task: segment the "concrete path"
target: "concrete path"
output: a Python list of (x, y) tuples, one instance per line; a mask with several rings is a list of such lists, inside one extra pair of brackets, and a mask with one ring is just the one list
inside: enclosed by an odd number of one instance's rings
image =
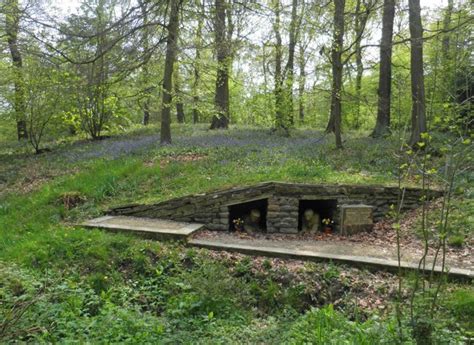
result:
[(194, 232), (202, 228), (203, 224), (177, 222), (173, 221), (158, 219), (132, 217), (120, 216), (104, 216), (87, 221), (81, 224), (83, 226), (93, 228), (99, 228), (114, 231), (133, 232), (149, 238), (160, 239), (180, 239), (184, 240)]
[[(122, 216), (105, 216), (86, 221), (80, 225), (91, 228), (99, 228), (114, 231), (119, 231), (139, 234), (146, 237), (161, 240), (184, 240), (190, 246), (215, 250), (238, 252), (249, 255), (255, 255), (313, 261), (332, 261), (350, 265), (394, 272), (398, 270), (398, 262), (390, 250), (361, 243), (342, 243), (337, 241), (291, 240), (285, 240), (254, 238), (243, 238), (230, 234), (223, 234), (212, 238), (200, 237), (201, 234), (191, 235), (203, 228), (203, 224), (177, 222), (168, 220)], [(450, 277), (462, 279), (474, 279), (474, 271), (472, 266), (454, 267), (453, 262), (447, 262), (446, 269)], [(402, 257), (401, 266), (403, 270), (416, 270), (418, 266), (417, 257), (405, 253)], [(440, 266), (436, 266), (434, 271), (439, 274), (442, 270)], [(429, 272), (432, 264), (427, 264), (425, 271)]]
[[(188, 240), (188, 245), (215, 250), (220, 250), (237, 252), (249, 255), (255, 255), (284, 258), (288, 258), (311, 261), (332, 261), (346, 264), (354, 266), (364, 267), (395, 272), (398, 270), (398, 261), (388, 257), (382, 254), (378, 256), (364, 255), (364, 247), (356, 244), (353, 247), (349, 248), (339, 244), (319, 243), (312, 241), (314, 243), (301, 244), (302, 241), (298, 241), (300, 245), (298, 246), (292, 241), (279, 241), (247, 239), (240, 239), (236, 237), (232, 240), (227, 239), (205, 239), (193, 238)], [(451, 267), (447, 265), (448, 276), (463, 279), (474, 279), (474, 270), (465, 268), (455, 267)], [(414, 270), (418, 269), (418, 263), (413, 260), (407, 261), (402, 259), (401, 266), (403, 270)], [(439, 274), (442, 270), (440, 266), (435, 266), (434, 272)], [(425, 271), (430, 272), (432, 264), (427, 264)]]

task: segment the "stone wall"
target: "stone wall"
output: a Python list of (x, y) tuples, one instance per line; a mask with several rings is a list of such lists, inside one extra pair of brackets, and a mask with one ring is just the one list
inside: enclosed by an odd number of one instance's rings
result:
[[(333, 219), (337, 222), (341, 205), (356, 204), (363, 204), (373, 206), (373, 212), (374, 222), (382, 219), (390, 209), (390, 205), (397, 205), (398, 189), (393, 187), (350, 185), (315, 185), (269, 182), (251, 186), (229, 189), (203, 194), (194, 195), (173, 199), (150, 205), (131, 205), (112, 209), (108, 214), (168, 219), (177, 221), (202, 223), (212, 230), (229, 230), (229, 206), (254, 200), (268, 199), (267, 218), (267, 233), (296, 233), (298, 229), (299, 205), (300, 200), (337, 200), (338, 207), (334, 211)], [(419, 207), (422, 190), (414, 188), (405, 188), (403, 211)], [(429, 198), (441, 196), (441, 192), (431, 190), (428, 194)]]

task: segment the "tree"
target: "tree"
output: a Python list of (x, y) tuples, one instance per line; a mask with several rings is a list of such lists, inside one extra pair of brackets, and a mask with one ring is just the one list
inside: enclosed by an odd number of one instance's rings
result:
[(298, 0), (292, 0), (291, 14), (289, 35), (288, 52), (288, 59), (287, 64), (285, 70), (285, 105), (286, 107), (285, 112), (289, 115), (287, 115), (290, 125), (293, 125), (294, 121), (293, 114), (293, 93), (294, 71), (295, 51), (298, 38), (300, 24), (298, 21), (297, 9), (298, 5)]
[(423, 60), (423, 31), (421, 19), (421, 15), (420, 0), (409, 0), (409, 18), (410, 40), (411, 47), (410, 58), (411, 91), (412, 99), (411, 130), (411, 135), (408, 143), (412, 146), (421, 141), (421, 134), (425, 132), (427, 128), (426, 124), (425, 93), (424, 83)]
[[(83, 119), (82, 126), (93, 138), (100, 138), (99, 132), (118, 122), (128, 122), (125, 112), (120, 114), (116, 112), (116, 106), (125, 104), (129, 108), (127, 114), (136, 114), (137, 110), (130, 100), (135, 100), (140, 108), (138, 111), (142, 113), (141, 122), (145, 124), (149, 122), (151, 104), (153, 99), (152, 92), (155, 88), (153, 81), (155, 70), (161, 70), (161, 63), (157, 69), (151, 59), (155, 51), (160, 50), (167, 37), (165, 20), (168, 9), (166, 3), (142, 0), (132, 4), (118, 0), (82, 0), (79, 14), (72, 14), (66, 18), (66, 22), (50, 20), (57, 25), (52, 26), (47, 23), (38, 22), (49, 35), (31, 35), (39, 41), (48, 57), (60, 60), (64, 63), (71, 64), (76, 72), (77, 87), (73, 97), (77, 97), (78, 111)], [(56, 36), (59, 40), (50, 40)]]
[(454, 0), (448, 0), (448, 5), (445, 11), (445, 12), (443, 20), (443, 30), (445, 31), (444, 36), (442, 42), (442, 54), (445, 61), (444, 60), (445, 64), (449, 58), (450, 38), (450, 33), (448, 32), (451, 24), (451, 20), (454, 4)]
[(342, 112), (341, 96), (342, 90), (342, 84), (343, 64), (342, 59), (344, 30), (344, 16), (345, 0), (334, 0), (334, 19), (333, 42), (331, 52), (332, 80), (330, 118), (326, 130), (328, 132), (333, 132), (335, 135), (337, 148), (342, 148), (341, 128)]
[(12, 61), (13, 71), (14, 97), (13, 105), (14, 109), (17, 127), (17, 136), (19, 140), (28, 138), (27, 126), (25, 118), (26, 114), (25, 95), (23, 69), (23, 60), (21, 52), (19, 48), (18, 39), (20, 26), (21, 12), (18, 0), (7, 0), (4, 7), (5, 11), (5, 30)]
[(356, 83), (355, 87), (356, 95), (356, 103), (355, 126), (357, 130), (360, 126), (360, 109), (362, 89), (362, 80), (364, 68), (362, 57), (363, 49), (361, 44), (363, 35), (367, 22), (369, 18), (370, 10), (370, 5), (364, 1), (360, 0), (356, 0), (355, 19), (355, 49), (356, 71)]
[(199, 88), (201, 80), (200, 70), (201, 56), (200, 52), (202, 43), (203, 20), (204, 14), (204, 0), (196, 0), (196, 6), (199, 10), (197, 21), (197, 25), (194, 37), (195, 45), (195, 53), (193, 65), (193, 73), (194, 79), (192, 87), (193, 93), (192, 113), (193, 123), (198, 123), (200, 118), (199, 103), (200, 99), (199, 94)]
[(148, 64), (150, 56), (150, 49), (149, 45), (150, 41), (149, 22), (148, 17), (148, 1), (144, 0), (139, 0), (139, 4), (141, 12), (143, 25), (142, 36), (142, 42), (144, 54), (144, 59), (142, 69), (143, 95), (143, 118), (142, 122), (145, 126), (149, 124), (150, 118), (150, 97), (151, 99), (150, 90), (150, 79), (149, 66)]
[(390, 132), (390, 116), (391, 94), (392, 64), (392, 50), (393, 28), (395, 9), (395, 0), (384, 0), (382, 20), (382, 35), (380, 47), (380, 60), (379, 75), (378, 98), (378, 104), (376, 124), (372, 134), (373, 137), (380, 137)]
[(111, 46), (116, 38), (117, 33), (106, 32), (108, 25), (112, 20), (114, 15), (114, 1), (100, 0), (87, 3), (82, 7), (83, 13), (69, 18), (67, 25), (63, 30), (67, 33), (64, 40), (71, 47), (71, 56), (80, 60), (83, 56), (90, 55), (92, 60), (85, 62), (78, 61), (72, 64), (75, 72), (75, 78), (71, 78), (71, 84), (74, 88), (74, 95), (81, 124), (81, 128), (94, 140), (101, 140), (104, 131), (117, 110), (118, 98), (112, 93), (113, 77), (117, 69), (117, 64), (120, 54), (120, 46), (116, 45)]
[(273, 26), (275, 38), (275, 67), (274, 78), (275, 85), (274, 89), (275, 101), (275, 119), (276, 129), (281, 129), (288, 135), (289, 128), (293, 125), (294, 121), (293, 116), (293, 93), (294, 71), (295, 53), (298, 37), (300, 25), (299, 18), (302, 17), (297, 15), (298, 1), (292, 0), (290, 25), (289, 26), (288, 51), (288, 60), (283, 70), (283, 48), (281, 30), (281, 18), (282, 8), (280, 0), (276, 0), (274, 3), (275, 20)]
[(232, 25), (229, 21), (230, 15), (230, 4), (225, 0), (215, 0), (215, 15), (214, 20), (215, 42), (215, 47), (217, 62), (217, 72), (215, 90), (215, 98), (214, 100), (216, 113), (213, 117), (211, 125), (211, 129), (228, 129), (230, 115), (229, 102), (229, 70), (231, 59), (230, 43), (232, 32)]
[(283, 88), (284, 78), (282, 68), (282, 60), (283, 52), (282, 39), (280, 30), (281, 24), (281, 5), (280, 0), (275, 0), (274, 8), (275, 16), (275, 20), (273, 26), (274, 31), (275, 35), (275, 60), (274, 81), (275, 111), (275, 122), (277, 129), (282, 129), (288, 131), (287, 125), (285, 120), (284, 107), (284, 95)]
[(25, 116), (28, 133), (28, 141), (38, 155), (44, 151), (41, 147), (42, 141), (46, 133), (51, 122), (60, 115), (64, 108), (64, 103), (68, 99), (64, 97), (65, 91), (64, 85), (65, 83), (64, 73), (55, 66), (41, 59), (38, 61), (30, 62), (28, 67), (25, 71)]
[(179, 63), (177, 59), (174, 74), (174, 90), (176, 110), (177, 119), (178, 123), (184, 123), (185, 121), (184, 105), (183, 103), (182, 96), (180, 88), (180, 76)]
[(171, 129), (170, 124), (171, 120), (170, 113), (172, 102), (173, 83), (172, 80), (173, 72), (177, 51), (177, 45), (179, 22), (179, 12), (181, 4), (181, 0), (169, 0), (170, 13), (169, 14), (169, 21), (167, 27), (168, 36), (166, 42), (166, 51), (163, 84), (162, 109), (161, 114), (161, 127), (160, 140), (161, 144), (171, 144)]
[(307, 47), (307, 43), (299, 45), (298, 64), (299, 71), (298, 88), (298, 109), (299, 119), (300, 123), (304, 123), (305, 117), (304, 98), (306, 79), (306, 74), (305, 67), (306, 63), (305, 52)]

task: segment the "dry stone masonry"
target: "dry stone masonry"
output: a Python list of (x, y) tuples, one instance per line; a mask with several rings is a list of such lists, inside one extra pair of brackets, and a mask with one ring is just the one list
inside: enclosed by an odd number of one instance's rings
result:
[[(296, 233), (301, 230), (302, 215), (307, 208), (312, 209), (319, 214), (321, 218), (331, 218), (334, 222), (335, 230), (349, 235), (361, 231), (369, 230), (373, 223), (382, 219), (389, 211), (391, 205), (396, 205), (398, 198), (398, 187), (350, 185), (323, 185), (268, 182), (252, 186), (233, 188), (202, 194), (192, 195), (173, 199), (150, 205), (131, 205), (112, 209), (109, 214), (153, 218), (167, 219), (176, 221), (201, 223), (211, 230), (233, 230), (233, 220), (242, 217), (253, 209), (258, 209), (262, 215), (261, 220), (261, 228), (270, 233)], [(415, 188), (406, 188), (404, 196), (403, 212), (419, 206), (423, 191)], [(427, 195), (429, 199), (441, 196), (441, 191), (430, 190)]]

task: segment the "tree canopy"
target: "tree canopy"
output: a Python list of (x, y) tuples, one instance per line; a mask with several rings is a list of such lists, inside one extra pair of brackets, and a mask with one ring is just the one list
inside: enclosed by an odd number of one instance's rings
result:
[[(410, 130), (409, 144), (415, 145), (429, 128), (442, 126), (450, 121), (462, 121), (466, 129), (472, 127), (472, 42), (469, 38), (472, 21), (469, 1), (434, 5), (428, 2), (380, 0), (355, 0), (320, 2), (301, 0), (244, 1), (208, 0), (154, 2), (147, 0), (84, 0), (66, 11), (66, 4), (57, 8), (46, 2), (7, 0), (1, 6), (1, 65), (2, 77), (0, 120), (7, 127), (15, 128), (19, 139), (28, 141), (40, 152), (41, 138), (56, 139), (81, 132), (98, 140), (111, 129), (138, 124), (161, 123), (162, 143), (171, 143), (170, 123), (209, 123), (210, 128), (228, 128), (229, 124), (243, 124), (267, 127), (289, 136), (292, 128), (304, 126), (335, 132), (337, 146), (342, 148), (344, 132), (354, 129), (370, 130), (373, 136), (383, 136), (400, 127)], [(55, 101), (59, 93), (62, 101)]]

